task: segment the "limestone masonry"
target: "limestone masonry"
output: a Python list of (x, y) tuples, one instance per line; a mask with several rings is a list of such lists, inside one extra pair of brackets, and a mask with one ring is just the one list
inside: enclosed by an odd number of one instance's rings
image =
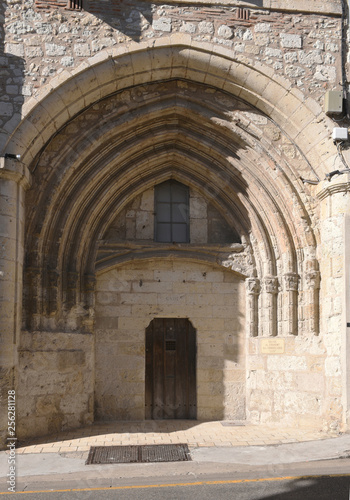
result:
[[(341, 432), (350, 429), (350, 205), (349, 140), (332, 140), (333, 128), (349, 128), (349, 15), (347, 3), (340, 0), (256, 0), (170, 1), (166, 4), (127, 0), (8, 0), (0, 5), (0, 269), (1, 445), (5, 443), (8, 430), (6, 406), (8, 390), (16, 390), (16, 432), (19, 440), (107, 420), (182, 419), (247, 421), (258, 424), (273, 422)], [(334, 99), (340, 110), (326, 108)]]

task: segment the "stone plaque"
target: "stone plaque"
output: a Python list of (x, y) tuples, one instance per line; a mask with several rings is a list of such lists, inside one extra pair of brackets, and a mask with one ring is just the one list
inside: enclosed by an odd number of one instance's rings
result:
[(285, 349), (285, 340), (280, 338), (264, 338), (266, 339), (261, 339), (261, 353), (264, 354), (283, 354)]

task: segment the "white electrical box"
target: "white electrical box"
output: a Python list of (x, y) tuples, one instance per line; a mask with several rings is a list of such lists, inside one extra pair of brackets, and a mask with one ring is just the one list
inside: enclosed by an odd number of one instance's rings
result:
[(341, 114), (343, 110), (343, 95), (342, 91), (328, 91), (325, 95), (324, 106), (326, 115), (338, 114)]
[(348, 129), (346, 128), (335, 127), (334, 129), (333, 127), (333, 132), (332, 137), (333, 141), (347, 141), (348, 139)]

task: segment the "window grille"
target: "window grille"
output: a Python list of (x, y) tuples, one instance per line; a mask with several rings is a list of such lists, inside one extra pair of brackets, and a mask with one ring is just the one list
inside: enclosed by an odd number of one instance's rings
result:
[(170, 180), (155, 186), (155, 241), (159, 242), (178, 243), (184, 243), (189, 242), (189, 188), (186, 186), (174, 180)]
[(174, 340), (167, 340), (166, 339), (165, 344), (166, 351), (175, 351), (176, 349), (176, 341)]
[(82, 8), (82, 1), (84, 0), (68, 0), (68, 3), (67, 8), (70, 10), (81, 10)]
[(250, 15), (250, 11), (247, 9), (242, 8), (238, 8), (236, 11), (236, 15), (237, 19), (244, 20), (249, 20)]

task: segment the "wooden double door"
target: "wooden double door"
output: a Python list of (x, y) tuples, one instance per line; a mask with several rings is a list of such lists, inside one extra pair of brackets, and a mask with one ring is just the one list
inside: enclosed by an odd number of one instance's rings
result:
[(146, 382), (145, 391), (146, 419), (196, 419), (196, 332), (189, 320), (180, 318), (155, 318), (146, 329)]

